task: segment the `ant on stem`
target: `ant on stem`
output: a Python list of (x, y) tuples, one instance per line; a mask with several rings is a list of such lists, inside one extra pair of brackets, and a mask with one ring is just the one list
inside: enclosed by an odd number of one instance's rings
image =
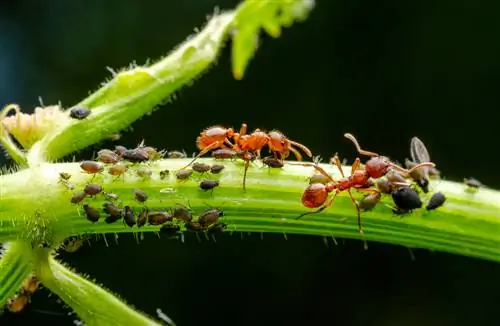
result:
[[(308, 212), (300, 215), (295, 219), (299, 219), (306, 215), (318, 213), (331, 206), (339, 193), (343, 191), (347, 191), (357, 211), (358, 232), (363, 233), (360, 214), (360, 208), (351, 191), (351, 188), (371, 194), (380, 194), (378, 188), (364, 188), (370, 178), (378, 179), (388, 173), (391, 168), (408, 177), (415, 170), (422, 167), (433, 167), (436, 165), (431, 162), (426, 162), (418, 164), (408, 170), (401, 167), (392, 162), (386, 157), (380, 156), (379, 154), (361, 149), (356, 139), (352, 134), (347, 133), (343, 135), (353, 142), (359, 154), (372, 157), (365, 164), (363, 169), (360, 168), (361, 162), (358, 156), (351, 167), (351, 176), (345, 177), (340, 160), (336, 154), (332, 159), (343, 177), (336, 181), (322, 168), (316, 164), (310, 163), (306, 163), (294, 164), (298, 165), (314, 167), (318, 172), (330, 180), (326, 184), (318, 183), (314, 183), (310, 185), (304, 190), (301, 201), (304, 206), (310, 208), (320, 208), (313, 212)], [(334, 192), (332, 198), (325, 204), (330, 192)]]

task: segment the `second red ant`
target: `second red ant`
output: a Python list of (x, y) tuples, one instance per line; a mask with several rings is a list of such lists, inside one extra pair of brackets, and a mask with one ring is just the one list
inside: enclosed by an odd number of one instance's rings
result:
[[(304, 190), (301, 201), (304, 206), (310, 208), (320, 208), (315, 211), (302, 214), (295, 219), (298, 219), (306, 215), (318, 213), (331, 206), (339, 193), (343, 191), (347, 191), (357, 211), (357, 219), (359, 232), (363, 234), (361, 223), (360, 208), (356, 200), (352, 195), (351, 188), (354, 188), (359, 191), (374, 194), (379, 194), (378, 188), (363, 188), (370, 178), (376, 179), (386, 175), (392, 168), (407, 177), (415, 170), (422, 167), (428, 167), (432, 168), (436, 165), (431, 162), (426, 162), (418, 164), (408, 170), (401, 167), (392, 162), (386, 157), (380, 156), (379, 154), (361, 149), (355, 137), (350, 132), (343, 135), (353, 142), (359, 154), (372, 157), (365, 164), (363, 169), (360, 168), (361, 162), (358, 156), (351, 167), (351, 176), (345, 177), (340, 160), (336, 154), (332, 159), (333, 163), (337, 166), (342, 176), (340, 180), (335, 180), (322, 168), (319, 165), (311, 163), (297, 163), (296, 165), (308, 166), (313, 167), (320, 173), (330, 180), (326, 184), (318, 183), (314, 183), (310, 185)], [(331, 192), (334, 192), (332, 198), (325, 204)]]

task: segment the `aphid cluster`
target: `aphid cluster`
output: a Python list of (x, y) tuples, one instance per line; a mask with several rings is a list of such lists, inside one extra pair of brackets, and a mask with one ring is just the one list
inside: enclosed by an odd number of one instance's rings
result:
[[(242, 159), (245, 163), (243, 181), (243, 190), (246, 190), (246, 180), (247, 172), (250, 162), (257, 158), (261, 158), (261, 152), (266, 146), (275, 160), (273, 165), (280, 165), (292, 152), (300, 162), (302, 159), (302, 155), (295, 147), (300, 148), (307, 156), (312, 157), (311, 151), (305, 146), (295, 141), (289, 139), (282, 133), (276, 130), (270, 132), (266, 132), (256, 129), (251, 133), (247, 134), (247, 125), (243, 123), (238, 133), (232, 128), (227, 128), (220, 126), (216, 126), (210, 127), (201, 132), (196, 141), (197, 147), (200, 151), (191, 162), (181, 169), (185, 169), (193, 164), (200, 157), (213, 150), (212, 157), (219, 159)], [(271, 161), (268, 161), (270, 167)]]
[(11, 299), (7, 303), (7, 307), (10, 312), (16, 313), (21, 312), (30, 301), (32, 294), (37, 290), (39, 286), (39, 282), (36, 276), (32, 275), (24, 282), (21, 289), (19, 293), (18, 293)]

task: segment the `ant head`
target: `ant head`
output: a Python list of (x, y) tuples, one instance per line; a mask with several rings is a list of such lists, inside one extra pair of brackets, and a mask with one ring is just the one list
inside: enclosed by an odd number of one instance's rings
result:
[(233, 137), (235, 133), (233, 128), (228, 128), (226, 131), (226, 136), (229, 137)]
[(281, 132), (277, 131), (270, 131), (268, 135), (269, 137), (270, 147), (274, 150), (278, 152), (283, 152), (287, 151), (290, 147), (290, 142)]
[(379, 156), (375, 156), (377, 157), (373, 157), (365, 163), (365, 169), (369, 176), (375, 179), (379, 178), (385, 175), (388, 171), (391, 166), (391, 165), (387, 158), (385, 157)]

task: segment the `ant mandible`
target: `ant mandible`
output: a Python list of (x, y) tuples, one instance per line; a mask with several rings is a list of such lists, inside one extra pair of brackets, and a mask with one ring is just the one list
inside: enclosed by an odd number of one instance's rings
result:
[[(328, 178), (329, 182), (325, 184), (319, 183), (314, 183), (308, 186), (304, 191), (301, 201), (304, 206), (310, 208), (321, 207), (313, 212), (309, 212), (299, 215), (296, 220), (306, 215), (318, 213), (331, 206), (339, 193), (343, 191), (347, 191), (357, 211), (358, 232), (363, 233), (360, 214), (360, 208), (351, 191), (351, 187), (359, 191), (374, 194), (379, 194), (379, 190), (375, 188), (363, 188), (370, 178), (379, 178), (385, 175), (392, 168), (408, 176), (412, 172), (417, 169), (423, 167), (434, 167), (435, 163), (429, 162), (421, 163), (408, 170), (398, 166), (387, 158), (383, 157), (376, 153), (367, 151), (361, 149), (356, 139), (352, 134), (347, 133), (343, 135), (354, 143), (359, 154), (362, 155), (372, 156), (372, 158), (366, 162), (364, 169), (360, 169), (361, 162), (358, 156), (351, 168), (351, 176), (345, 177), (340, 160), (336, 154), (332, 159), (333, 163), (337, 166), (342, 176), (340, 180), (335, 181), (325, 170), (316, 164), (308, 163), (303, 163), (298, 165), (314, 167), (319, 173)], [(335, 191), (331, 199), (326, 203), (329, 193)]]

